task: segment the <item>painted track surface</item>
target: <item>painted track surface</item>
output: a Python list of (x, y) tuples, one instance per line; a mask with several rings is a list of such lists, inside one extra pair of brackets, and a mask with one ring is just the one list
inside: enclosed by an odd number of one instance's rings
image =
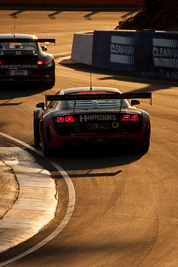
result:
[[(1, 196), (2, 196), (1, 200), (8, 201), (7, 196), (12, 195), (10, 200), (15, 202), (10, 204), (0, 224), (0, 234), (1, 238), (0, 245), (0, 253), (1, 253), (25, 241), (38, 233), (47, 223), (54, 218), (58, 203), (57, 198), (55, 181), (50, 177), (50, 173), (35, 162), (35, 159), (26, 151), (17, 147), (0, 147), (0, 154), (2, 162), (4, 165), (4, 173), (7, 172), (8, 167), (11, 169), (12, 173), (8, 178), (9, 178), (8, 184), (10, 184), (12, 188), (7, 188)], [(16, 181), (14, 185), (11, 181), (12, 179)]]
[[(32, 266), (66, 266), (128, 266), (154, 266), (165, 267), (178, 265), (177, 248), (178, 226), (178, 187), (177, 180), (178, 166), (177, 162), (178, 140), (178, 113), (177, 109), (178, 103), (178, 94), (176, 83), (169, 81), (158, 81), (122, 76), (118, 73), (95, 69), (80, 65), (68, 65), (60, 64), (56, 61), (56, 72), (57, 82), (54, 88), (46, 89), (31, 85), (11, 86), (2, 85), (0, 90), (0, 104), (1, 114), (0, 123), (1, 131), (32, 145), (32, 115), (35, 104), (44, 100), (45, 93), (53, 93), (62, 88), (89, 85), (89, 71), (93, 72), (93, 85), (118, 87), (124, 92), (131, 92), (153, 91), (153, 107), (149, 106), (147, 101), (142, 101), (141, 107), (150, 113), (152, 125), (151, 147), (146, 155), (124, 153), (113, 148), (87, 149), (81, 148), (77, 151), (70, 150), (63, 154), (60, 153), (51, 158), (61, 165), (72, 179), (76, 193), (76, 206), (71, 220), (61, 233), (42, 248), (27, 256), (9, 265), (17, 267)], [(96, 29), (103, 29), (114, 28), (119, 20), (119, 16), (123, 16), (127, 13), (103, 12), (59, 12), (1, 11), (0, 24), (1, 33), (11, 32), (15, 21), (17, 32), (37, 33), (39, 37), (55, 37), (57, 41), (57, 46), (50, 46), (49, 52), (57, 53), (70, 51), (74, 32), (88, 31)], [(52, 222), (36, 237), (6, 253), (1, 254), (1, 259), (4, 260), (16, 255), (39, 242), (57, 227), (65, 214), (67, 202), (67, 189), (62, 178), (58, 173), (54, 172), (61, 201), (55, 221)]]

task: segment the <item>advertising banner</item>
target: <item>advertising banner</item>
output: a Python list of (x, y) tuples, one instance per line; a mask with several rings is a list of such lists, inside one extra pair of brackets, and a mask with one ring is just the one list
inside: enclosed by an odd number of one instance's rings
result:
[(162, 32), (139, 32), (139, 30), (136, 34), (135, 55), (135, 74), (140, 76), (155, 77), (165, 78), (178, 79), (178, 34), (174, 33)]
[(135, 31), (94, 31), (93, 44), (92, 66), (100, 67), (108, 69), (115, 70), (134, 71), (134, 59), (135, 37)]

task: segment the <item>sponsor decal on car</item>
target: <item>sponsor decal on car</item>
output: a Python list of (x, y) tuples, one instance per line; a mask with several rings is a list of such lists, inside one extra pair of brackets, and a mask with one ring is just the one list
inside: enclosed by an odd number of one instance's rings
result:
[(119, 127), (119, 123), (117, 121), (113, 121), (115, 122), (112, 122), (112, 127), (115, 129)]
[(105, 114), (107, 115), (102, 114), (104, 115), (100, 114), (93, 114), (91, 115), (80, 115), (80, 122), (94, 121), (95, 120), (101, 121), (105, 120), (109, 121), (113, 121), (117, 120), (117, 115), (109, 115)]

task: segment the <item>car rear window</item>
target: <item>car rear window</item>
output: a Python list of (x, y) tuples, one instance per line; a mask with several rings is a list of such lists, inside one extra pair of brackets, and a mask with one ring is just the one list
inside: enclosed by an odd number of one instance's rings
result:
[(110, 99), (104, 100), (106, 99), (103, 99), (99, 100), (80, 100), (74, 101), (76, 100), (67, 101), (67, 107), (70, 108), (74, 108), (74, 107), (78, 109), (83, 109), (85, 108), (90, 109), (94, 109), (111, 108), (117, 108), (121, 106), (121, 100), (119, 99)]
[(3, 51), (16, 51), (20, 50), (27, 51), (32, 51), (36, 52), (37, 50), (37, 44), (34, 42), (1, 42), (0, 45), (0, 49), (1, 53)]
[[(57, 101), (51, 101), (49, 105), (50, 108), (59, 109), (113, 109), (124, 108), (128, 107), (129, 104), (127, 100), (123, 99), (98, 99), (96, 100), (77, 100)], [(81, 91), (83, 92), (78, 92), (70, 94), (68, 95), (76, 95), (89, 94), (87, 95), (96, 94), (105, 94), (103, 93), (110, 94), (115, 94), (115, 92), (97, 91), (98, 92), (94, 91), (89, 92), (87, 91)]]

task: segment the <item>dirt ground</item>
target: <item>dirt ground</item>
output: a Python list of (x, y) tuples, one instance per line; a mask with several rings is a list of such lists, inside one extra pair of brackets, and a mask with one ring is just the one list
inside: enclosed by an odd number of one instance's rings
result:
[(147, 29), (174, 31), (178, 31), (178, 1), (176, 0), (144, 0), (143, 6), (141, 7), (139, 11), (128, 18), (124, 21), (120, 21), (118, 22), (118, 26), (116, 26), (116, 29), (125, 29), (140, 30)]

